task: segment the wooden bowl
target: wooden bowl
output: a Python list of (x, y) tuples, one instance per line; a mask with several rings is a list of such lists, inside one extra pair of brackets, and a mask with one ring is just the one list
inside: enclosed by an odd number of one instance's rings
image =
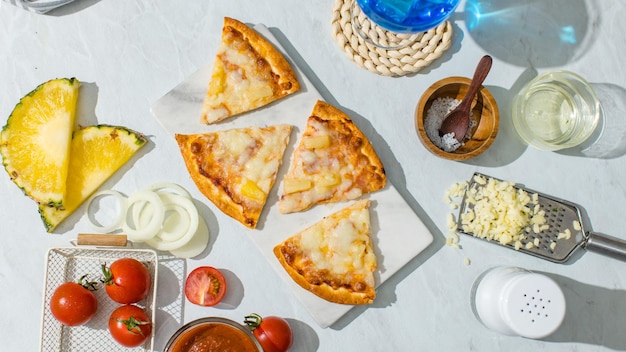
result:
[(438, 147), (428, 136), (425, 130), (424, 119), (433, 102), (439, 97), (449, 97), (461, 101), (467, 93), (471, 79), (464, 77), (454, 76), (443, 79), (430, 86), (423, 94), (416, 108), (416, 126), (419, 138), (423, 144), (431, 153), (444, 159), (457, 160), (466, 160), (479, 155), (489, 148), (495, 139), (499, 128), (499, 111), (495, 100), (488, 90), (482, 85), (474, 100), (470, 117), (475, 123), (470, 132), (472, 137), (455, 150), (448, 152)]

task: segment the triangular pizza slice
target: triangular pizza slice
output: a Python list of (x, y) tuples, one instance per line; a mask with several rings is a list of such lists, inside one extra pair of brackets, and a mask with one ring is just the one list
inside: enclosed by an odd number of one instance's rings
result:
[(234, 19), (225, 17), (221, 42), (215, 58), (212, 74), (202, 109), (201, 122), (208, 124), (215, 123), (231, 116), (250, 111), (268, 104), (295, 92), (299, 90), (300, 86), (293, 68), (281, 53), (261, 35), (253, 29)]
[(175, 136), (189, 174), (199, 190), (223, 212), (250, 228), (255, 228), (267, 199), (268, 195), (274, 184), (292, 128), (290, 125), (277, 125), (263, 128), (254, 127), (233, 129), (208, 133), (187, 135), (177, 134)]
[(343, 304), (370, 304), (376, 298), (374, 272), (377, 268), (376, 256), (373, 250), (370, 232), (369, 200), (361, 200), (326, 217), (317, 223), (284, 241), (273, 249), (274, 254), (291, 278), (303, 288), (328, 301)]
[(369, 140), (346, 114), (328, 103), (318, 101), (314, 107), (300, 142), (295, 152), (291, 166), (283, 182), (283, 190), (279, 204), (279, 212), (288, 213), (305, 210), (316, 204), (356, 199), (367, 193), (373, 192), (384, 187), (386, 183), (386, 175), (383, 165)]

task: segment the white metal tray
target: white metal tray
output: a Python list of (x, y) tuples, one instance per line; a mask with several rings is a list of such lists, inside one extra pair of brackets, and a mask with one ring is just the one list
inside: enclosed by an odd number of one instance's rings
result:
[(111, 312), (121, 305), (108, 298), (105, 288), (101, 287), (95, 292), (98, 302), (98, 309), (94, 318), (84, 325), (72, 327), (64, 326), (55, 319), (50, 311), (49, 302), (56, 288), (65, 282), (72, 281), (76, 282), (85, 274), (89, 274), (91, 280), (101, 277), (101, 265), (105, 262), (108, 266), (115, 260), (127, 257), (136, 259), (146, 265), (152, 279), (151, 288), (147, 297), (136, 304), (145, 309), (151, 319), (154, 332), (158, 260), (155, 251), (142, 249), (87, 247), (74, 246), (76, 247), (51, 248), (47, 254), (43, 300), (40, 351), (62, 351), (66, 352), (75, 351), (136, 351), (149, 352), (153, 350), (154, 334), (141, 346), (133, 348), (126, 348), (116, 342), (111, 336), (108, 329), (108, 320)]

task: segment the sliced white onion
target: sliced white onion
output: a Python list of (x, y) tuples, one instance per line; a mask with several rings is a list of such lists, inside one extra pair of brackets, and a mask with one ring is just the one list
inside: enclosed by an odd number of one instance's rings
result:
[[(183, 207), (174, 202), (168, 201), (172, 198), (167, 195), (173, 195), (174, 197), (181, 196), (191, 200), (191, 196), (188, 191), (178, 184), (167, 182), (159, 182), (147, 187), (145, 190), (154, 192), (160, 195), (164, 205), (165, 209), (164, 219), (160, 231), (157, 235), (165, 241), (171, 242), (177, 240), (185, 234), (191, 221), (187, 212)], [(132, 220), (136, 226), (146, 226), (151, 216), (151, 211), (146, 203), (134, 205), (131, 211)]]
[(182, 238), (190, 232), (196, 233), (195, 232), (198, 226), (196, 219), (197, 210), (190, 199), (188, 199), (176, 194), (161, 193), (160, 196), (166, 208), (166, 215), (161, 230), (157, 235), (163, 242), (173, 242)]
[(155, 237), (160, 230), (163, 222), (165, 210), (163, 203), (157, 193), (147, 190), (144, 190), (133, 193), (128, 199), (127, 204), (127, 210), (132, 210), (134, 206), (139, 206), (143, 207), (143, 211), (147, 211), (148, 207), (152, 207), (149, 219), (146, 223), (134, 223), (134, 229), (129, 222), (129, 215), (125, 216), (122, 228), (130, 240), (138, 242), (146, 241)]
[[(189, 199), (192, 199), (191, 195), (186, 189), (179, 185), (175, 183), (167, 182), (161, 182), (151, 185), (145, 189), (159, 193), (172, 193), (180, 195), (185, 197)], [(173, 192), (166, 192), (166, 190), (175, 191)]]
[(164, 204), (165, 208), (165, 214), (163, 223), (161, 229), (157, 235), (161, 240), (169, 242), (175, 241), (183, 237), (188, 230), (191, 222), (190, 216), (185, 209), (178, 205), (173, 203)]
[(200, 254), (205, 250), (208, 245), (210, 239), (210, 235), (208, 227), (206, 223), (202, 217), (200, 217), (199, 225), (197, 230), (190, 242), (179, 248), (178, 249), (170, 250), (170, 253), (175, 256), (181, 258), (191, 258), (196, 256)]
[[(173, 255), (183, 258), (190, 258), (198, 255), (204, 251), (208, 245), (210, 239), (208, 226), (204, 220), (199, 214), (188, 191), (178, 184), (166, 182), (160, 182), (130, 195), (127, 199), (119, 192), (111, 190), (102, 191), (90, 198), (86, 211), (90, 222), (94, 229), (101, 232), (109, 232), (121, 228), (126, 234), (129, 240), (137, 242), (144, 242), (155, 249), (163, 251), (170, 251)], [(91, 203), (95, 198), (107, 195), (114, 196), (120, 203), (119, 213), (113, 224), (105, 227), (97, 223), (91, 214)]]
[[(88, 199), (85, 211), (90, 226), (96, 231), (103, 233), (108, 233), (120, 229), (124, 220), (124, 217), (126, 213), (127, 207), (126, 197), (120, 192), (112, 190), (104, 190), (94, 194)], [(112, 196), (119, 204), (117, 216), (113, 218), (111, 223), (107, 225), (100, 224), (95, 218), (95, 212), (92, 211), (91, 205), (98, 199), (100, 199), (107, 196)]]
[(128, 209), (129, 213), (127, 213), (127, 217), (131, 215), (132, 224), (137, 228), (147, 226), (152, 216), (154, 209), (148, 202), (136, 202), (133, 206)]
[(186, 232), (180, 236), (168, 234), (169, 238), (178, 237), (178, 239), (171, 241), (169, 241), (161, 237), (161, 232), (157, 233), (155, 237), (146, 240), (146, 243), (152, 247), (158, 250), (168, 251), (177, 249), (188, 243), (193, 237), (197, 230), (199, 223), (199, 219), (200, 217), (196, 208), (192, 201), (189, 199), (179, 195), (168, 193), (162, 193), (158, 196), (162, 197), (164, 203), (169, 204), (173, 204), (180, 207), (186, 211), (188, 215), (189, 223), (186, 227)]

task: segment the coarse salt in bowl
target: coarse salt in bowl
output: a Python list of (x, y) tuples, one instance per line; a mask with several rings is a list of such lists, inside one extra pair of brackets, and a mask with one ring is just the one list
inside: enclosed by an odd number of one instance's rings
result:
[(457, 142), (453, 135), (445, 135), (440, 137), (438, 131), (445, 116), (459, 104), (466, 94), (471, 81), (468, 77), (454, 77), (446, 78), (434, 83), (423, 94), (416, 108), (416, 126), (419, 138), (426, 148), (432, 153), (443, 158), (453, 160), (467, 160), (483, 153), (494, 142), (499, 126), (499, 112), (495, 100), (489, 91), (482, 85), (472, 104), (470, 120), (470, 127), (462, 143)]

